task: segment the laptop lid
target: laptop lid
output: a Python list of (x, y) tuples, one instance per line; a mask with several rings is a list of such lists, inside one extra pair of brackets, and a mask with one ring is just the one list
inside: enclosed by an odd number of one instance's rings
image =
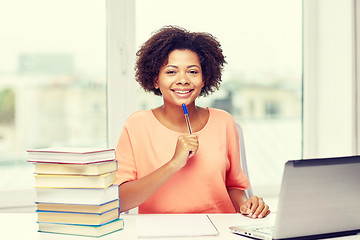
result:
[(273, 238), (277, 239), (301, 237), (320, 235), (326, 235), (326, 236), (350, 233), (354, 233), (360, 231), (360, 156), (343, 157), (315, 159), (288, 161), (285, 166), (280, 193)]

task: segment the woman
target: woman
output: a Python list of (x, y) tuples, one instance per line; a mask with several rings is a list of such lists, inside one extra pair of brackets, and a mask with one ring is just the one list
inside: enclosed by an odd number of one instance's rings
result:
[[(244, 191), (249, 186), (249, 182), (240, 165), (238, 134), (234, 120), (227, 112), (218, 109), (198, 107), (195, 103), (198, 96), (205, 96), (219, 88), (223, 66), (226, 62), (222, 52), (220, 43), (211, 35), (206, 33), (193, 33), (178, 27), (168, 26), (161, 29), (145, 42), (137, 54), (136, 73), (136, 79), (146, 91), (162, 96), (164, 104), (156, 108), (134, 113), (127, 119), (119, 140), (116, 150), (116, 157), (118, 161), (117, 182), (119, 186), (119, 194), (121, 205), (121, 212), (139, 206), (139, 213), (232, 213), (239, 212), (253, 218), (261, 218), (266, 216), (270, 213), (268, 205), (264, 203), (262, 198), (256, 196), (246, 199)], [(189, 114), (192, 132), (189, 134), (189, 127), (185, 120), (182, 104), (186, 104)]]

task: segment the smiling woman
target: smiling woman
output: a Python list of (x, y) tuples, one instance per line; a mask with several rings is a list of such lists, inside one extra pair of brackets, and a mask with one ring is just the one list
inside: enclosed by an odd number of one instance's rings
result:
[[(214, 90), (213, 86), (221, 82), (221, 70), (225, 62), (220, 45), (216, 39), (209, 34), (193, 32), (177, 27), (170, 26), (162, 28), (148, 39), (139, 51), (136, 68), (138, 82), (151, 81), (151, 91), (162, 94), (163, 104), (156, 108), (145, 111), (138, 111), (130, 115), (125, 124), (116, 149), (116, 158), (118, 162), (117, 179), (122, 212), (139, 206), (139, 213), (233, 213), (238, 212), (253, 218), (259, 218), (266, 217), (269, 213), (269, 207), (263, 200), (254, 195), (247, 200), (244, 190), (249, 187), (249, 182), (240, 165), (239, 139), (235, 122), (229, 113), (215, 108), (205, 108), (196, 106), (195, 101), (201, 94), (205, 95)], [(188, 123), (184, 118), (184, 113), (182, 107), (186, 104), (185, 108), (192, 126), (192, 131), (188, 132)], [(155, 74), (152, 80), (140, 77), (151, 68)], [(163, 59), (163, 62), (143, 60), (152, 58)], [(141, 64), (145, 64), (148, 68), (140, 68)]]

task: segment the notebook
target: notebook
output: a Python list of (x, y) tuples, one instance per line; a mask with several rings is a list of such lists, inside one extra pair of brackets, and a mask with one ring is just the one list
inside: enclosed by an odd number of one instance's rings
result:
[(255, 225), (247, 226), (235, 226), (229, 228), (234, 233), (258, 239), (282, 239), (301, 238), (305, 239), (318, 238), (356, 234), (360, 233), (360, 156), (349, 156), (345, 157), (325, 158), (288, 161), (285, 165), (279, 199), (277, 213), (274, 226), (259, 226)]
[(146, 238), (175, 237), (197, 237), (202, 236), (213, 237), (219, 235), (218, 231), (208, 216), (203, 214), (148, 214), (140, 214), (136, 220), (137, 232), (138, 238)]

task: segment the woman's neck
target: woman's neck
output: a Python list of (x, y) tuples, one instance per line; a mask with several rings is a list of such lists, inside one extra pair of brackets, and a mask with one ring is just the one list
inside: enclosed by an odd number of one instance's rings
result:
[[(174, 131), (188, 133), (188, 128), (186, 123), (182, 106), (170, 106), (165, 104), (155, 109), (154, 108), (153, 112), (155, 116), (159, 121), (161, 123), (168, 128)], [(206, 124), (209, 116), (208, 110), (197, 106), (195, 104), (187, 105), (187, 107), (189, 114), (190, 122), (194, 132), (201, 130)]]

